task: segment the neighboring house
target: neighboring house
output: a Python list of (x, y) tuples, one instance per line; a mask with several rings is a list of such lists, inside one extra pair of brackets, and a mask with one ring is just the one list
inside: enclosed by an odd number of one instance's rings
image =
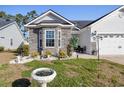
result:
[[(91, 54), (95, 51), (98, 52), (97, 50), (99, 50), (100, 56), (101, 55), (119, 55), (124, 54), (124, 8), (123, 6), (115, 10), (108, 14), (107, 14), (100, 18), (94, 21), (81, 21), (83, 20), (76, 21), (72, 21), (67, 19), (55, 12), (51, 10), (49, 10), (38, 17), (27, 24), (25, 26), (29, 32), (29, 38), (30, 50), (33, 51), (37, 51), (42, 50), (40, 49), (46, 50), (46, 49), (51, 51), (55, 54), (59, 52), (57, 51), (60, 49), (66, 50), (67, 46), (68, 45), (70, 40), (73, 35), (77, 36), (79, 39), (79, 44), (82, 48), (85, 47), (86, 47), (86, 53)], [(99, 35), (100, 39), (96, 38), (96, 36), (98, 37)]]
[[(98, 50), (98, 46), (99, 48), (99, 54), (102, 55), (120, 55), (124, 54), (124, 6), (121, 7), (109, 13), (98, 19), (87, 25), (81, 30), (80, 39), (81, 40), (80, 45), (81, 47), (86, 46), (87, 48), (87, 53), (91, 55), (94, 50)], [(99, 36), (99, 40), (98, 38)]]
[(11, 20), (7, 19), (0, 18), (0, 46), (2, 46), (6, 49), (4, 50), (13, 49), (11, 50), (16, 49), (21, 45), (21, 44), (24, 40), (24, 38), (16, 22)]

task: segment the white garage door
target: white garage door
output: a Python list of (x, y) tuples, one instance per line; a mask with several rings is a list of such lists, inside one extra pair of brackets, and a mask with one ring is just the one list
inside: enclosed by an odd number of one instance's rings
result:
[(111, 35), (113, 34), (105, 34), (100, 36), (104, 37), (101, 39), (103, 40), (99, 39), (99, 51), (100, 55), (120, 55), (124, 54), (124, 35), (118, 35), (120, 34), (113, 35), (115, 34)]

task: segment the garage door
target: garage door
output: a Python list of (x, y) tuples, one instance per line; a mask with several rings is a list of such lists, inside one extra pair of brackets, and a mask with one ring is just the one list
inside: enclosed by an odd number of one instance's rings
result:
[(99, 51), (100, 55), (120, 55), (124, 54), (124, 35), (120, 34), (105, 34), (101, 35), (102, 37), (102, 39), (99, 39)]

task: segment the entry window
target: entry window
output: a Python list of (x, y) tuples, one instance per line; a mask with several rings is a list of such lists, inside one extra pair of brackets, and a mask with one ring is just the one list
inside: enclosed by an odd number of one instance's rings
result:
[(55, 39), (55, 31), (51, 31), (53, 30), (49, 31), (46, 31), (46, 47), (54, 47)]

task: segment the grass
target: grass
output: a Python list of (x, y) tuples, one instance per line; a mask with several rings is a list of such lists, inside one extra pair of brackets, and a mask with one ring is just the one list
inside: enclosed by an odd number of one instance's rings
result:
[[(23, 71), (22, 74), (23, 77), (28, 77), (26, 76), (30, 77), (31, 73), (31, 70), (35, 69), (38, 68), (42, 67), (46, 67), (54, 69), (57, 73), (57, 75), (55, 79), (50, 83), (47, 85), (53, 87), (65, 86), (63, 87), (79, 86), (77, 87), (84, 86), (93, 86), (93, 84), (95, 77), (97, 69), (97, 65), (99, 64), (98, 62), (94, 60), (95, 61), (90, 60), (74, 59), (76, 60), (72, 59), (74, 60), (69, 60), (61, 61), (59, 60), (51, 62), (53, 63), (48, 63), (36, 61), (32, 61), (32, 62), (26, 64), (27, 67), (32, 67), (30, 68), (32, 69), (28, 71)], [(34, 86), (36, 86), (35, 84)]]
[(106, 60), (101, 60), (99, 63), (97, 60), (93, 59), (73, 59), (69, 60), (58, 60), (50, 62), (43, 62), (37, 61), (35, 60), (26, 64), (21, 65), (17, 64), (18, 65), (2, 64), (0, 66), (0, 86), (11, 86), (12, 82), (17, 79), (22, 78), (27, 78), (31, 80), (32, 85), (30, 86), (35, 87), (39, 86), (39, 84), (34, 80), (32, 80), (31, 76), (31, 72), (35, 69), (43, 67), (51, 68), (55, 70), (57, 73), (57, 75), (53, 81), (49, 83), (48, 84), (49, 87), (89, 87), (94, 86), (94, 87), (117, 86), (124, 86), (124, 65), (117, 64)]
[(0, 70), (5, 70), (8, 66), (8, 64), (0, 64)]

